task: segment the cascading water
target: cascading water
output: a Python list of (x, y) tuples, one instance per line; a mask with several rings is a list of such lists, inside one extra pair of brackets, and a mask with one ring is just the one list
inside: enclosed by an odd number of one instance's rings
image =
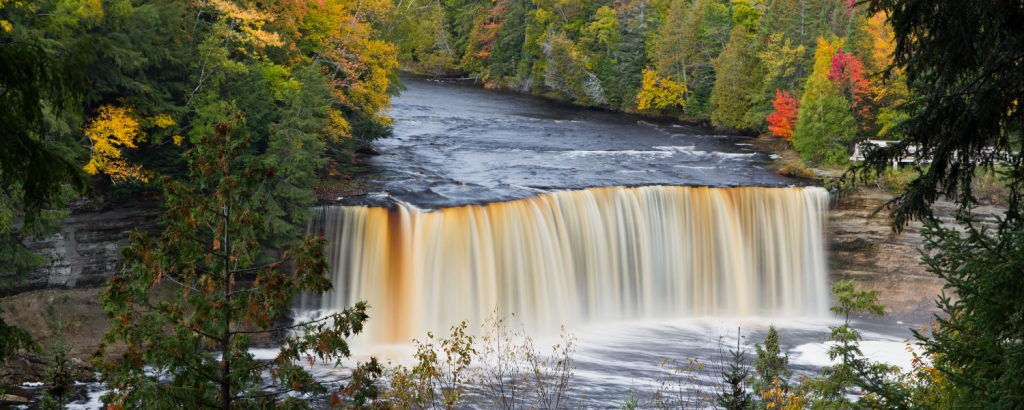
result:
[(340, 309), (364, 299), (372, 306), (368, 332), (379, 343), (407, 342), (430, 331), (444, 330), (464, 320), (477, 325), (493, 311), (512, 312), (531, 330), (550, 331), (561, 325), (635, 318), (686, 317), (723, 315), (816, 316), (827, 309), (826, 274), (823, 232), (829, 197), (823, 188), (722, 188), (652, 186), (636, 188), (617, 187), (555, 192), (523, 200), (427, 211), (402, 203), (393, 209), (337, 206), (320, 208), (310, 229), (327, 237), (335, 291), (316, 301), (304, 301), (305, 309)]

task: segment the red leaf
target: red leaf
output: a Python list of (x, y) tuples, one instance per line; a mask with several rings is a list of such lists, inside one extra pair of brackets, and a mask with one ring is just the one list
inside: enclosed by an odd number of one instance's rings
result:
[(788, 92), (781, 91), (777, 89), (776, 99), (772, 102), (777, 111), (769, 115), (766, 119), (770, 124), (769, 129), (773, 135), (782, 137), (789, 142), (794, 132), (798, 116), (798, 108), (799, 102), (794, 99)]

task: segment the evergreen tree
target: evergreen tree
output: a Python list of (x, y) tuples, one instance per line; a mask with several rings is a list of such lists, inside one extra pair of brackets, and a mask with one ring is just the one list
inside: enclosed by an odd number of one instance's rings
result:
[(66, 409), (72, 398), (73, 389), (72, 368), (70, 353), (74, 345), (67, 340), (66, 329), (70, 326), (65, 316), (65, 309), (67, 301), (66, 295), (51, 306), (53, 314), (51, 326), (56, 339), (50, 346), (51, 354), (45, 380), (48, 385), (41, 394), (40, 406), (41, 410), (61, 410)]
[(876, 290), (855, 290), (854, 284), (849, 281), (841, 281), (832, 285), (831, 292), (837, 299), (836, 305), (830, 308), (835, 315), (844, 319), (844, 324), (837, 326), (830, 326), (831, 332), (828, 340), (836, 343), (828, 349), (828, 358), (833, 361), (839, 359), (840, 363), (822, 369), (822, 376), (810, 381), (812, 394), (811, 409), (851, 409), (858, 407), (846, 396), (859, 380), (859, 370), (869, 366), (858, 346), (862, 338), (860, 332), (850, 326), (850, 314), (863, 314), (879, 317), (884, 316), (885, 306), (878, 303)]
[[(930, 162), (918, 178), (908, 184), (905, 194), (895, 198), (895, 223), (898, 229), (911, 221), (931, 215), (931, 204), (943, 197), (953, 199), (963, 208), (976, 203), (972, 183), (978, 168), (989, 169), (996, 163), (1005, 160), (1006, 167), (1015, 168), (1019, 163), (1016, 156), (1007, 157), (1003, 152), (1021, 152), (1024, 112), (1016, 108), (1024, 95), (1024, 72), (1016, 68), (1024, 49), (1024, 31), (1014, 23), (1022, 13), (1015, 1), (993, 0), (973, 4), (946, 0), (935, 3), (935, 8), (913, 7), (896, 1), (877, 0), (869, 3), (871, 13), (885, 13), (889, 18), (895, 41), (891, 71), (903, 71), (909, 83), (920, 96), (900, 110), (908, 119), (895, 128), (898, 133), (905, 135), (905, 143), (873, 151), (856, 170), (864, 177), (882, 171), (896, 159), (906, 157), (910, 146), (917, 147), (916, 158)], [(1009, 220), (1019, 218), (1021, 209), (1010, 208)]]
[(733, 23), (727, 5), (715, 0), (699, 0), (692, 3), (680, 0), (673, 3), (667, 13), (654, 49), (653, 59), (658, 74), (676, 82), (685, 84), (688, 91), (686, 107), (686, 114), (692, 118), (707, 119), (711, 114), (711, 93), (715, 83), (715, 72), (714, 61), (726, 46)]
[(643, 71), (649, 64), (647, 45), (652, 33), (657, 29), (654, 9), (648, 0), (631, 0), (616, 12), (619, 30), (616, 40), (601, 67), (603, 71), (598, 73), (606, 92), (606, 97), (613, 106), (628, 109), (636, 107), (635, 97), (641, 91)]
[[(75, 152), (53, 131), (65, 124), (60, 120), (81, 116), (81, 107), (91, 93), (86, 71), (96, 50), (95, 43), (89, 38), (78, 37), (76, 41), (56, 41), (39, 34), (47, 28), (61, 27), (66, 35), (63, 40), (76, 37), (80, 15), (64, 15), (60, 22), (48, 12), (55, 11), (55, 4), (48, 2), (9, 4), (3, 1), (0, 5), (0, 295), (0, 299), (16, 289), (34, 269), (49, 262), (46, 258), (35, 254), (26, 248), (26, 240), (44, 238), (62, 230), (62, 224), (68, 213), (62, 209), (68, 199), (90, 191), (86, 174), (75, 161)], [(0, 363), (19, 350), (41, 351), (27, 331), (6, 323), (0, 317)]]
[[(57, 117), (80, 112), (80, 106), (90, 91), (85, 71), (94, 51), (91, 40), (64, 44), (52, 42), (38, 37), (36, 26), (50, 22), (31, 19), (25, 22), (14, 18), (13, 23), (3, 20), (5, 26), (0, 28), (0, 139), (0, 210), (3, 214), (1, 221), (16, 213), (30, 220), (36, 217), (42, 209), (62, 206), (65, 191), (62, 185), (68, 184), (77, 192), (89, 191), (86, 175), (53, 139), (50, 135), (50, 123)], [(7, 9), (14, 7), (4, 5), (5, 17), (10, 14)], [(0, 276), (9, 272), (0, 265)], [(0, 232), (8, 230), (0, 226)]]
[(748, 34), (757, 32), (761, 14), (761, 6), (752, 0), (730, 0), (731, 12), (735, 26), (740, 26), (744, 28)]
[(1024, 285), (1020, 279), (1024, 274), (1024, 221), (1010, 216), (1013, 209), (1019, 209), (1024, 192), (1024, 174), (1018, 157), (1011, 170), (999, 171), (1007, 186), (1010, 209), (996, 219), (995, 227), (982, 222), (973, 207), (962, 209), (954, 215), (956, 226), (932, 217), (924, 219), (922, 234), (925, 240), (922, 261), (929, 271), (947, 283), (946, 288), (954, 290), (954, 295), (941, 294), (935, 304), (945, 314), (938, 316), (930, 334), (914, 329), (914, 335), (932, 367), (912, 382), (905, 382), (889, 368), (882, 366), (863, 366), (860, 370), (861, 380), (857, 385), (875, 395), (874, 400), (880, 408), (899, 409), (932, 408), (975, 408), (1012, 409), (1024, 406), (1024, 371), (1024, 349), (1015, 341), (1024, 339), (1024, 330), (1014, 324), (1020, 321)]
[(744, 410), (748, 409), (750, 405), (754, 403), (752, 396), (747, 390), (747, 383), (751, 372), (746, 364), (746, 355), (743, 351), (740, 345), (740, 336), (738, 331), (737, 347), (736, 351), (730, 350), (730, 361), (728, 369), (722, 372), (723, 380), (723, 385), (716, 398), (716, 403), (724, 408), (728, 410)]
[[(164, 222), (166, 229), (158, 242), (137, 231), (131, 235), (132, 243), (122, 251), (125, 269), (110, 279), (101, 300), (112, 325), (93, 360), (110, 390), (103, 398), (111, 408), (309, 408), (312, 404), (303, 398), (327, 393), (327, 387), (304, 369), (302, 361), (315, 359), (337, 364), (350, 353), (345, 338), (360, 333), (367, 318), (365, 302), (325, 318), (285, 327), (277, 327), (298, 291), (318, 295), (330, 290), (322, 238), (308, 238), (274, 263), (258, 264), (262, 252), (257, 240), (266, 226), (256, 206), (263, 199), (254, 193), (274, 175), (274, 169), (243, 157), (248, 141), (231, 128), (241, 117), (236, 115), (232, 121), (215, 125), (213, 134), (202, 138), (189, 154), (191, 187), (165, 178), (167, 207)], [(282, 338), (277, 359), (258, 361), (249, 350), (253, 336), (287, 330), (297, 335)], [(118, 363), (104, 358), (108, 347), (123, 342), (127, 350)], [(159, 303), (153, 297), (158, 287), (168, 287), (173, 295)], [(285, 261), (295, 264), (295, 272), (285, 272)]]
[(755, 58), (749, 72), (745, 73), (750, 77), (751, 85), (749, 99), (749, 109), (743, 121), (764, 132), (768, 130), (764, 119), (774, 111), (772, 103), (778, 89), (801, 95), (804, 81), (807, 73), (804, 63), (806, 56), (806, 50), (802, 43), (799, 9), (801, 5), (797, 0), (770, 0), (763, 3), (761, 12), (751, 51)]
[[(854, 171), (864, 178), (883, 171), (894, 160), (907, 157), (909, 147), (916, 147), (916, 161), (929, 163), (893, 202), (894, 228), (898, 230), (916, 218), (925, 222), (926, 253), (922, 256), (930, 271), (949, 283), (936, 304), (943, 312), (930, 336), (918, 332), (915, 337), (935, 360), (937, 375), (953, 384), (952, 408), (1012, 409), (1024, 407), (1024, 373), (1021, 318), (1024, 307), (1022, 284), (1024, 249), (1021, 194), (1024, 190), (1024, 157), (1022, 151), (1024, 114), (1018, 107), (1024, 98), (1024, 72), (1018, 68), (1024, 49), (1024, 28), (1017, 23), (1024, 15), (1017, 1), (993, 0), (970, 3), (950, 0), (936, 1), (925, 7), (898, 1), (878, 0), (869, 2), (872, 13), (886, 13), (894, 31), (895, 45), (891, 72), (902, 71), (918, 95), (898, 111), (907, 117), (894, 128), (905, 138), (902, 144), (873, 150)], [(1006, 210), (992, 223), (983, 224), (976, 219), (975, 178), (982, 172), (997, 172), (1006, 188)], [(870, 383), (867, 389), (885, 396), (892, 409), (920, 405), (894, 395), (883, 377)], [(954, 226), (935, 217), (932, 204), (943, 197), (956, 202), (960, 209)]]
[(273, 239), (268, 242), (279, 247), (296, 241), (305, 230), (313, 215), (310, 208), (315, 202), (310, 190), (317, 181), (316, 171), (327, 161), (322, 156), (328, 137), (321, 134), (321, 130), (328, 128), (330, 119), (331, 95), (326, 80), (314, 66), (295, 73), (294, 78), (298, 85), (296, 89), (289, 90), (281, 96), (283, 100), (282, 119), (277, 123), (269, 126), (271, 134), (266, 152), (260, 158), (276, 171), (267, 192), (256, 194), (266, 199), (259, 207), (267, 223), (267, 233)]
[(504, 15), (504, 21), (489, 57), (490, 67), (490, 75), (494, 77), (516, 77), (520, 65), (525, 62), (527, 57), (523, 52), (523, 46), (525, 42), (527, 19), (527, 13), (530, 6), (529, 2), (522, 0), (508, 0), (508, 13)]
[(714, 123), (735, 129), (749, 128), (753, 125), (746, 122), (745, 117), (750, 108), (749, 98), (752, 86), (750, 73), (756, 69), (752, 66), (756, 63), (750, 49), (750, 41), (745, 26), (738, 25), (732, 31), (729, 42), (725, 49), (714, 61), (716, 73), (716, 78), (711, 98), (712, 110), (711, 119)]
[(804, 45), (804, 39), (807, 35), (804, 27), (806, 3), (799, 0), (768, 0), (762, 3), (762, 10), (757, 30), (758, 42), (762, 45), (766, 44), (769, 38), (777, 33), (781, 39), (789, 40), (796, 46)]
[(792, 138), (794, 146), (805, 160), (833, 164), (842, 164), (848, 161), (848, 146), (853, 140), (856, 134), (856, 122), (852, 114), (850, 102), (841, 94), (839, 89), (827, 76), (831, 70), (833, 58), (841, 42), (830, 42), (820, 39), (815, 54), (814, 71), (807, 81), (801, 102), (797, 125)]
[(848, 36), (851, 20), (853, 16), (853, 3), (846, 0), (801, 0), (801, 18), (805, 35), (803, 45), (809, 49), (813, 44), (814, 38), (843, 38)]
[[(779, 335), (775, 327), (771, 325), (765, 338), (763, 347), (759, 344), (755, 344), (756, 357), (753, 364), (755, 374), (751, 375), (750, 380), (751, 389), (761, 400), (757, 401), (757, 409), (783, 408), (781, 401), (790, 390), (789, 378), (793, 373), (785, 367), (789, 362), (789, 355), (781, 353)], [(777, 387), (781, 392), (780, 397), (770, 397), (778, 400), (774, 401), (764, 399), (771, 396), (770, 392)]]
[[(5, 364), (8, 358), (19, 351), (24, 350), (37, 353), (41, 353), (41, 348), (27, 331), (16, 326), (9, 325), (0, 317), (0, 364)], [(0, 389), (0, 394), (2, 394), (2, 389)]]
[(830, 164), (842, 164), (848, 162), (848, 145), (854, 140), (856, 129), (856, 123), (850, 111), (850, 104), (840, 96), (827, 94), (815, 99), (805, 99), (800, 102), (800, 107), (797, 126), (792, 137), (794, 147), (801, 153), (801, 157), (807, 161), (818, 162)]

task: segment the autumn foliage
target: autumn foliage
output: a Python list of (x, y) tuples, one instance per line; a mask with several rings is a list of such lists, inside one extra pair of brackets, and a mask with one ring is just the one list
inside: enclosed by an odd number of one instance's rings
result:
[(790, 142), (797, 122), (799, 101), (795, 100), (789, 92), (777, 90), (775, 99), (772, 103), (776, 110), (765, 119), (769, 122), (769, 129), (774, 136), (781, 137)]
[(655, 70), (649, 69), (643, 70), (643, 79), (641, 91), (636, 97), (638, 109), (642, 110), (653, 109), (667, 109), (685, 106), (685, 102), (687, 89), (685, 84), (673, 81), (671, 79), (663, 77)]
[(839, 87), (842, 92), (849, 96), (852, 108), (859, 121), (864, 129), (868, 129), (868, 121), (872, 118), (869, 110), (870, 96), (870, 85), (865, 74), (865, 67), (861, 59), (854, 55), (843, 51), (842, 47), (839, 47), (834, 55), (828, 75), (828, 79)]
[(868, 90), (868, 82), (865, 76), (864, 69), (864, 65), (861, 59), (849, 53), (845, 53), (840, 46), (836, 51), (835, 55), (832, 60), (831, 68), (828, 74), (828, 79), (837, 84), (846, 92), (851, 96), (853, 106), (856, 107), (858, 103), (864, 98)]
[(124, 157), (124, 150), (137, 148), (135, 142), (144, 140), (144, 134), (140, 133), (139, 122), (134, 111), (129, 108), (104, 105), (98, 110), (98, 114), (83, 130), (91, 145), (92, 157), (83, 169), (93, 175), (100, 173), (108, 174), (114, 182), (122, 182), (136, 180), (146, 182), (148, 177), (140, 165), (129, 163)]

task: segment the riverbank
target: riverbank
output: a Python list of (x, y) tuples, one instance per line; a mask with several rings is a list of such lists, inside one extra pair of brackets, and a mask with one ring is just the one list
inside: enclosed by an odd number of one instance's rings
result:
[(658, 120), (668, 120), (698, 127), (713, 128), (721, 133), (739, 136), (753, 137), (758, 134), (752, 130), (736, 130), (716, 125), (709, 120), (696, 120), (678, 115), (670, 115), (659, 112), (644, 111), (635, 109), (620, 109), (611, 107), (607, 105), (580, 105), (562, 94), (542, 88), (531, 88), (527, 90), (513, 86), (504, 78), (494, 81), (484, 78), (468, 76), (463, 71), (447, 71), (435, 75), (418, 67), (401, 67), (404, 76), (421, 78), (442, 83), (458, 83), (475, 85), (487, 90), (510, 92), (537, 97), (560, 103), (570, 104), (576, 107), (600, 110), (613, 113), (632, 115)]

